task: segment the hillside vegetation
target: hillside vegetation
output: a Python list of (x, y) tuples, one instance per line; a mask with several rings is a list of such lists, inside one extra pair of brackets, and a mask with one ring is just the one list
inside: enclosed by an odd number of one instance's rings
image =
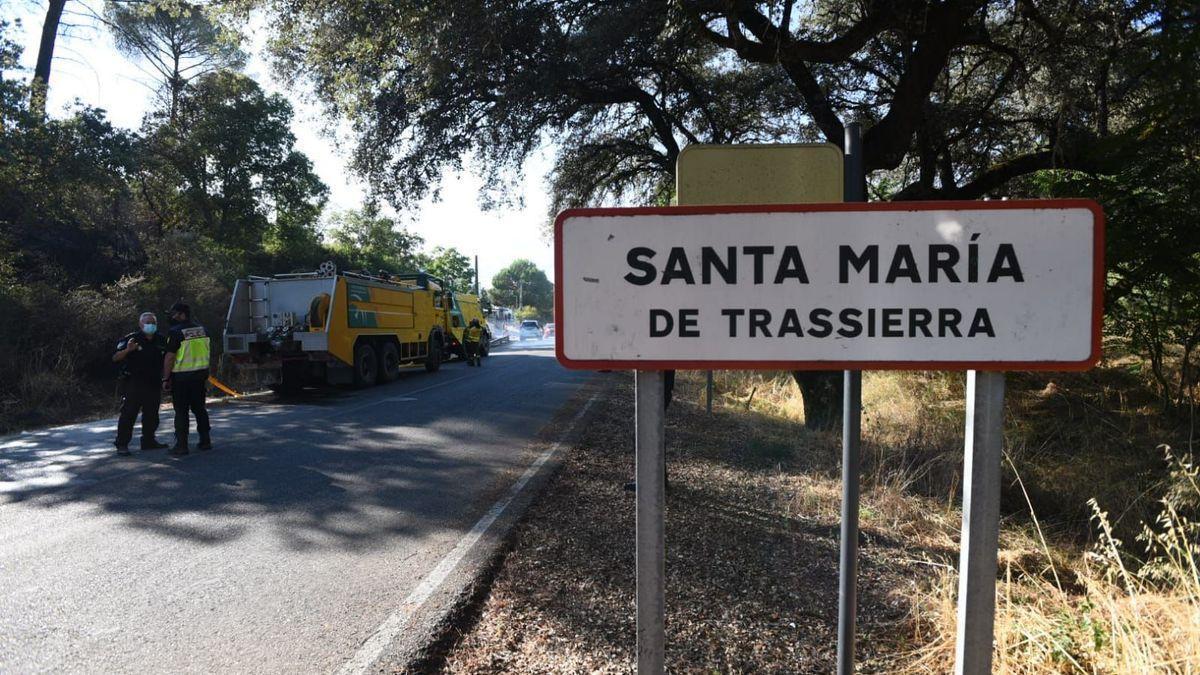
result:
[[(212, 333), (220, 334), (234, 279), (244, 275), (314, 270), (322, 261), (332, 260), (342, 269), (409, 271), (422, 268), (466, 286), (475, 275), (468, 257), (451, 247), (423, 251), (423, 240), (372, 207), (325, 214), (328, 191), (308, 158), (295, 147), (292, 104), (240, 72), (241, 58), (232, 58), (215, 19), (187, 4), (183, 15), (148, 3), (135, 5), (113, 4), (120, 17), (112, 29), (147, 53), (169, 48), (166, 28), (188, 36), (198, 62), (209, 65), (181, 80), (167, 72), (158, 98), (136, 131), (113, 126), (104, 110), (79, 104), (47, 117), (19, 67), (21, 47), (11, 40), (16, 28), (0, 20), (0, 381), (0, 433), (70, 420), (117, 409), (111, 351), (120, 337), (136, 328), (139, 313), (154, 310), (164, 322), (166, 307), (183, 298)], [(225, 56), (204, 59), (211, 47)]]

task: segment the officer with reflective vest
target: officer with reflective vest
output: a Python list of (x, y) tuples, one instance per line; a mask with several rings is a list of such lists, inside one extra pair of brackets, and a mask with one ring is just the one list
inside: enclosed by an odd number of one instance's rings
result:
[(478, 319), (472, 319), (468, 327), (464, 330), (463, 337), (463, 343), (464, 351), (469, 366), (481, 366), (481, 343), (484, 338), (484, 333), (482, 328)]
[(205, 405), (205, 400), (210, 358), (210, 337), (204, 328), (192, 320), (190, 307), (180, 301), (170, 308), (172, 323), (168, 336), (163, 368), (162, 389), (171, 392), (175, 417), (174, 421), (176, 441), (170, 452), (174, 455), (188, 455), (189, 412), (195, 416), (199, 437), (198, 450), (211, 450), (209, 417)]

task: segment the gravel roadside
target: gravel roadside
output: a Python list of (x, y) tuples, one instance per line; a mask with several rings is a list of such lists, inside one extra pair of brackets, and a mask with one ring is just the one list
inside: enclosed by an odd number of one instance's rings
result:
[[(826, 673), (835, 670), (839, 491), (836, 438), (735, 406), (721, 406), (710, 417), (701, 405), (702, 379), (681, 372), (667, 422), (668, 494), (667, 537), (667, 661), (672, 671)], [(577, 442), (562, 455), (562, 467), (514, 533), (509, 552), (499, 566), (486, 597), (459, 626), (437, 667), (450, 673), (600, 673), (633, 671), (635, 640), (634, 561), (634, 498), (622, 486), (634, 475), (632, 378), (619, 374)], [(922, 563), (952, 559), (953, 551), (925, 548), (918, 538), (895, 538), (868, 525), (863, 529), (860, 566), (859, 655), (860, 672), (892, 671), (907, 648), (903, 627), (910, 610), (902, 592), (930, 569)]]

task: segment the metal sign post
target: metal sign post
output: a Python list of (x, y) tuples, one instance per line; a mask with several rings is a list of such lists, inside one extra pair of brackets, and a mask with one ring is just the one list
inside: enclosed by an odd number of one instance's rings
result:
[(706, 373), (706, 412), (711, 415), (712, 410), (714, 383), (714, 375), (712, 370), (708, 370)]
[[(850, 675), (854, 669), (857, 598), (856, 588), (857, 576), (860, 493), (860, 474), (861, 370), (845, 370), (844, 377), (842, 481), (843, 487), (840, 540), (839, 591), (837, 666), (839, 675)], [(861, 125), (856, 122), (847, 124), (845, 132), (845, 184), (844, 193), (846, 202), (865, 202), (863, 163), (861, 141)]]
[(967, 375), (967, 390), (962, 534), (960, 555), (955, 674), (971, 675), (991, 672), (999, 527), (1000, 477), (1003, 434), (1005, 376), (1003, 372), (971, 371)]
[(664, 672), (665, 620), (665, 536), (664, 515), (665, 469), (664, 434), (664, 375), (662, 371), (635, 371), (636, 501), (636, 562), (637, 652), (638, 673), (642, 675), (656, 675)]

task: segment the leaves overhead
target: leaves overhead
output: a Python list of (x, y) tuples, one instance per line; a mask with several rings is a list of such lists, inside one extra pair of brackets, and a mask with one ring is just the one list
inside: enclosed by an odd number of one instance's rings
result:
[(280, 19), (272, 46), (283, 74), (311, 81), (331, 112), (348, 118), (359, 138), (353, 166), (398, 206), (409, 205), (433, 189), (444, 170), (460, 168), (463, 155), (475, 155), (486, 174), (488, 193), (495, 195), (528, 155), (547, 142), (559, 147), (552, 189), (554, 208), (598, 199), (660, 201), (669, 197), (675, 158), (682, 144), (699, 140), (725, 142), (770, 140), (799, 125), (792, 113), (794, 98), (781, 78), (763, 67), (716, 68), (720, 50), (704, 41), (672, 2), (371, 2), (280, 0), (268, 3)]
[(896, 198), (972, 198), (1003, 193), (1011, 179), (1047, 168), (1101, 170), (1120, 163), (1141, 135), (1156, 126), (1156, 113), (1139, 104), (1156, 84), (1153, 73), (1176, 67), (1186, 55), (1163, 48), (1170, 34), (1196, 30), (1196, 7), (1180, 0), (1117, 2), (1113, 0), (901, 0), (893, 3), (840, 0), (806, 3), (740, 0), (444, 0), (395, 2), (336, 0), (244, 0), (244, 4), (265, 4), (280, 18), (272, 45), (283, 72), (312, 82), (332, 113), (349, 118), (359, 138), (354, 166), (399, 207), (434, 188), (443, 170), (458, 168), (465, 153), (481, 159), (491, 189), (501, 188), (532, 151), (547, 143), (558, 150), (551, 182), (554, 207), (617, 201), (664, 202), (670, 195), (674, 162), (680, 147), (693, 142), (719, 143), (821, 139), (841, 145), (846, 120), (865, 121), (865, 164)]

